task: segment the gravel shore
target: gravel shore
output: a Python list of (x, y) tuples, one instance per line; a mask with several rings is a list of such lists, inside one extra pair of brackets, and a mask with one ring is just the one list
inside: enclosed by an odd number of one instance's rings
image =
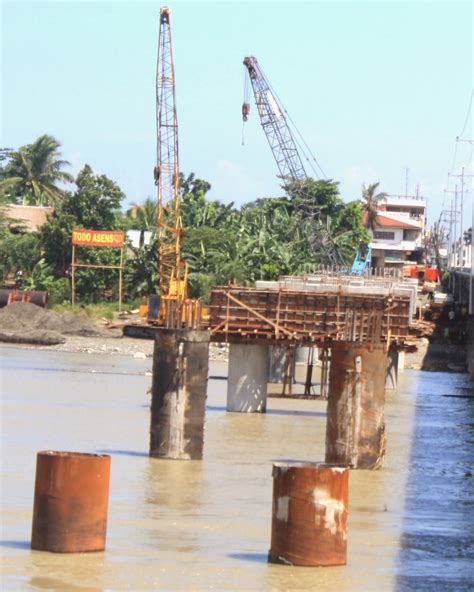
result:
[[(66, 335), (64, 343), (52, 345), (17, 343), (0, 343), (0, 346), (12, 346), (25, 349), (36, 349), (47, 350), (52, 352), (56, 351), (74, 353), (99, 354), (107, 354), (129, 356), (139, 359), (151, 358), (153, 354), (153, 348), (154, 344), (153, 340), (143, 339), (138, 339), (122, 336), (120, 331), (115, 330), (111, 330), (113, 336), (107, 337), (102, 336), (98, 337), (89, 337), (70, 335)], [(226, 346), (210, 343), (210, 360), (227, 360), (227, 350)]]

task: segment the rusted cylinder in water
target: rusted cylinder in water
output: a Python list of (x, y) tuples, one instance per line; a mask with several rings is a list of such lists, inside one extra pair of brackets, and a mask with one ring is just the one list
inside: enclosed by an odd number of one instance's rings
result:
[(273, 465), (273, 493), (271, 547), (268, 556), (268, 562), (287, 564), (298, 566), (327, 566), (342, 565), (346, 564), (347, 544), (348, 481), (349, 471), (348, 467), (321, 463), (279, 463)]
[(326, 433), (326, 462), (343, 464), (362, 469), (376, 469), (382, 465), (385, 452), (385, 423), (384, 419), (385, 387), (388, 357), (383, 345), (364, 345), (352, 343), (337, 342), (333, 345), (329, 381)]
[(105, 550), (111, 456), (73, 452), (41, 451), (37, 456), (32, 532), (31, 549), (63, 553), (99, 551)]
[(197, 330), (161, 329), (156, 332), (153, 358), (150, 445), (149, 453), (151, 457), (188, 460), (201, 459), (203, 454), (205, 411), (206, 407), (209, 353), (209, 332)]

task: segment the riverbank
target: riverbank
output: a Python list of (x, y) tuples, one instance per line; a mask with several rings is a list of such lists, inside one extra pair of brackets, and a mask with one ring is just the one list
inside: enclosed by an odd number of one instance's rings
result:
[[(75, 353), (125, 355), (143, 359), (151, 357), (153, 353), (153, 340), (137, 339), (123, 336), (122, 329), (124, 324), (139, 321), (138, 315), (126, 314), (116, 322), (111, 322), (104, 319), (93, 322), (86, 316), (81, 314), (60, 313), (43, 309), (32, 304), (16, 302), (0, 310), (0, 342), (13, 343), (18, 346), (36, 349), (46, 349), (50, 351)], [(416, 339), (416, 351), (405, 354), (405, 368), (419, 370), (455, 372), (467, 372), (466, 347), (464, 343), (454, 343), (452, 339), (443, 337), (443, 326), (424, 322)], [(227, 360), (227, 350), (225, 345), (210, 343), (210, 360)]]

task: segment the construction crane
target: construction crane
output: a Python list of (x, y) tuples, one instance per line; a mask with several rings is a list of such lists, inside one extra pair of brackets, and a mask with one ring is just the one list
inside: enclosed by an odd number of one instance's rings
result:
[[(297, 192), (302, 199), (298, 206), (303, 217), (310, 218), (312, 222), (312, 230), (310, 238), (310, 245), (314, 253), (321, 253), (326, 263), (332, 266), (343, 265), (344, 261), (339, 253), (334, 240), (320, 218), (320, 211), (316, 204), (305, 204), (305, 194), (304, 185), (308, 178), (298, 147), (296, 139), (289, 125), (285, 116), (286, 111), (273, 90), (254, 56), (248, 56), (244, 58), (243, 63), (247, 69), (262, 127), (264, 131), (281, 176), (285, 183), (290, 183), (297, 188)], [(250, 104), (246, 95), (242, 108), (243, 122), (247, 121), (250, 111)], [(311, 155), (320, 172), (325, 176), (317, 160)], [(301, 136), (300, 141), (305, 145), (308, 152), (311, 152)], [(312, 165), (307, 157), (308, 162)]]
[(157, 63), (156, 86), (157, 155), (154, 174), (158, 200), (157, 221), (159, 249), (159, 274), (160, 294), (158, 315), (149, 313), (149, 319), (161, 325), (178, 324), (178, 320), (169, 318), (174, 315), (181, 317), (181, 305), (187, 297), (188, 266), (181, 258), (181, 247), (182, 225), (180, 207), (178, 129), (175, 89), (175, 80), (170, 21), (170, 9), (163, 6), (160, 10), (160, 24)]

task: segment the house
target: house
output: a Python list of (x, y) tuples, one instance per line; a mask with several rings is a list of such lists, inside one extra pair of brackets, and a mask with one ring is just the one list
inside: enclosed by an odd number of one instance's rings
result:
[(33, 232), (37, 230), (46, 223), (48, 216), (54, 214), (54, 207), (28, 206), (10, 204), (6, 207), (4, 211), (5, 216), (13, 220), (9, 225), (10, 229), (25, 232)]
[(407, 264), (421, 263), (424, 257), (424, 247), (423, 242), (426, 224), (426, 202), (424, 198), (405, 196), (387, 196), (386, 200), (380, 204), (378, 211), (378, 223), (374, 230), (368, 229), (372, 239), (370, 243), (372, 251), (372, 267), (401, 267)]

